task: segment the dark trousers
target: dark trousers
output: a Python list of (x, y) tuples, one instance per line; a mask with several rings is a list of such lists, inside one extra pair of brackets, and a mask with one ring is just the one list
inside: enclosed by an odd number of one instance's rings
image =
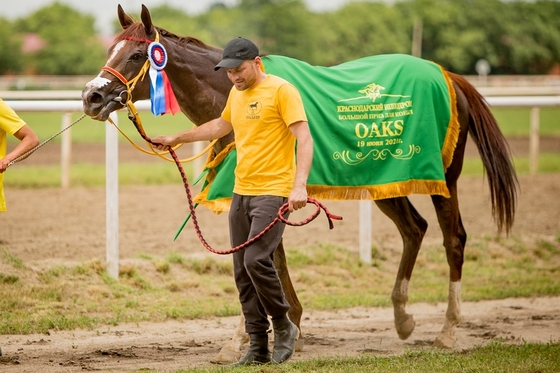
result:
[[(278, 221), (268, 232), (255, 242), (243, 249), (233, 253), (234, 275), (242, 310), (246, 320), (246, 333), (255, 333), (266, 332), (269, 327), (268, 315), (275, 318), (284, 316), (289, 309), (278, 274), (273, 262), (273, 255), (282, 238), (285, 224)], [(241, 196), (234, 193), (229, 214), (230, 237), (232, 248), (242, 244), (263, 231), (276, 217), (279, 209), (288, 199), (284, 197), (264, 195), (265, 196)]]

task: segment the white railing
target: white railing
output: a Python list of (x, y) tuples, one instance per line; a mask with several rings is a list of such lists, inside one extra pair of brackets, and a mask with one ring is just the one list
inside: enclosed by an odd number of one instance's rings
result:
[[(118, 130), (107, 120), (106, 125), (106, 238), (106, 267), (109, 275), (114, 279), (118, 279), (119, 257), (119, 238), (118, 233), (119, 229), (118, 188)], [(70, 124), (71, 112), (83, 112), (83, 106), (82, 101), (4, 101), (17, 112), (63, 112), (62, 129), (66, 129)], [(61, 151), (62, 187), (68, 187), (69, 183), (71, 143), (71, 133), (70, 128), (62, 132)], [(150, 111), (150, 101), (142, 101), (134, 104), (139, 111)], [(118, 124), (118, 117), (114, 111), (110, 117), (117, 126)]]
[[(106, 126), (106, 234), (107, 269), (110, 276), (118, 279), (118, 130), (107, 121)], [(551, 107), (560, 106), (560, 95), (555, 96), (486, 97), (487, 102), (494, 107), (531, 107), (530, 138), (530, 174), (536, 173), (538, 168), (539, 138), (540, 107)], [(82, 101), (72, 100), (21, 100), (5, 100), (16, 112), (63, 112), (63, 129), (70, 124), (70, 112), (83, 112)], [(359, 253), (361, 260), (367, 264), (371, 264), (372, 231), (371, 227), (372, 215), (372, 201), (359, 201), (360, 226), (359, 231)], [(63, 173), (62, 186), (68, 186), (69, 163), (71, 138), (70, 133), (66, 135), (64, 131), (61, 148)], [(140, 101), (135, 104), (139, 111), (150, 111), (150, 101)], [(117, 117), (114, 112), (111, 117), (116, 124), (118, 124)]]

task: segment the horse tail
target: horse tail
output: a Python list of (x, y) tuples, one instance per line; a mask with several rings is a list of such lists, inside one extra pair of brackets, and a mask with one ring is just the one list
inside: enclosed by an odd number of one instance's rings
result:
[(487, 176), (490, 190), (492, 207), (492, 214), (500, 232), (505, 228), (508, 234), (513, 224), (517, 200), (517, 194), (518, 182), (515, 170), (511, 160), (511, 152), (508, 144), (495, 118), (491, 112), (485, 99), (464, 77), (453, 73), (449, 73), (452, 80), (464, 94), (468, 102), (469, 122), (469, 132), (478, 149)]

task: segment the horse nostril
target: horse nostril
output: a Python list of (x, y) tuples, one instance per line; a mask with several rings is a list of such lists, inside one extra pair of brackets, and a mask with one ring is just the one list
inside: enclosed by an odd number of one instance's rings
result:
[(88, 101), (92, 104), (96, 104), (104, 102), (103, 101), (103, 96), (98, 93), (94, 92), (93, 92), (87, 97), (87, 101)]

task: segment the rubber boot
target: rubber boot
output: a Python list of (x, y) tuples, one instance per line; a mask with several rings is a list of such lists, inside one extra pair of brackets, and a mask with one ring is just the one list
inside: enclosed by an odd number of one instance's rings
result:
[(295, 350), (295, 343), (299, 336), (299, 330), (296, 325), (289, 320), (285, 315), (283, 318), (277, 319), (272, 319), (274, 334), (274, 348), (272, 357), (273, 363), (279, 364), (288, 360), (293, 354)]
[(271, 354), (268, 348), (268, 335), (265, 331), (264, 333), (249, 333), (250, 341), (247, 353), (237, 362), (230, 366), (234, 367), (250, 365), (255, 365), (266, 364), (271, 362)]

